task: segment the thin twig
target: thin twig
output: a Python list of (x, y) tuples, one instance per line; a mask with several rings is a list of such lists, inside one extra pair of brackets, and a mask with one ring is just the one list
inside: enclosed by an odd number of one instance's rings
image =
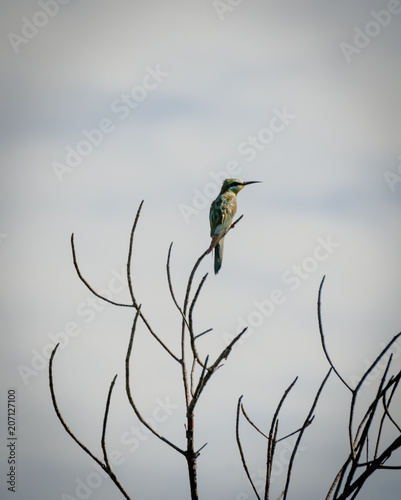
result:
[(132, 273), (131, 266), (132, 257), (133, 249), (133, 243), (135, 231), (137, 226), (144, 200), (142, 200), (138, 208), (132, 229), (130, 235), (129, 248), (128, 252), (127, 267), (126, 265), (127, 272), (127, 276), (129, 292), (134, 306), (138, 311), (138, 304), (135, 297), (133, 289), (131, 273)]
[(372, 370), (373, 370), (380, 360), (384, 355), (397, 340), (401, 335), (401, 332), (394, 336), (393, 338), (381, 352), (365, 373), (363, 375), (361, 379), (358, 384), (353, 391), (358, 391)]
[[(127, 265), (127, 276), (130, 295), (133, 302), (132, 304), (119, 303), (104, 297), (94, 290), (94, 289), (83, 276), (80, 270), (77, 260), (74, 239), (74, 234), (71, 235), (71, 244), (74, 266), (79, 277), (88, 289), (97, 297), (113, 305), (121, 307), (131, 307), (138, 310), (138, 304), (134, 295), (131, 276), (131, 264), (134, 234), (139, 218), (140, 212), (143, 204), (143, 200), (138, 209), (134, 223), (131, 231)], [(157, 341), (175, 361), (180, 362), (180, 360), (167, 346), (153, 330), (142, 312), (141, 312), (140, 316), (142, 320), (151, 334)]]
[(384, 392), (382, 400), (384, 410), (390, 421), (391, 421), (401, 435), (401, 428), (393, 418), (389, 411), (389, 407), (394, 394), (400, 381), (400, 378), (401, 372), (400, 372), (397, 377), (392, 390), (387, 404), (386, 399), (386, 395)]
[(136, 415), (142, 424), (152, 433), (161, 440), (177, 451), (185, 456), (185, 451), (180, 448), (160, 434), (143, 418), (141, 414), (136, 405), (132, 396), (130, 385), (130, 370), (129, 366), (130, 358), (132, 350), (133, 342), (137, 324), (137, 321), (140, 314), (140, 304), (136, 313), (131, 331), (131, 333), (125, 361), (125, 370), (126, 392), (130, 403)]
[(202, 375), (199, 381), (197, 390), (195, 392), (194, 396), (191, 400), (188, 409), (189, 411), (193, 411), (201, 393), (215, 371), (221, 366), (220, 364), (223, 359), (227, 359), (235, 343), (238, 342), (247, 329), (247, 327), (240, 332), (222, 352), (217, 358), (213, 364), (207, 369), (207, 373), (204, 374), (206, 366), (203, 369)]
[(343, 378), (339, 373), (332, 362), (329, 355), (326, 347), (325, 342), (323, 331), (321, 312), (321, 295), (323, 284), (326, 276), (323, 276), (319, 289), (318, 296), (317, 310), (318, 314), (318, 319), (319, 329), (321, 340), (323, 350), (328, 362), (336, 375), (349, 390), (353, 393), (353, 389), (347, 384)]
[(103, 425), (101, 443), (102, 450), (103, 452), (104, 462), (108, 470), (111, 471), (111, 468), (108, 459), (105, 441), (108, 416), (109, 412), (111, 397), (114, 386), (117, 376), (118, 375), (115, 375), (111, 383), (108, 394), (105, 411)]
[(256, 425), (250, 418), (247, 414), (245, 410), (244, 406), (241, 402), (241, 409), (244, 416), (250, 425), (260, 434), (265, 438), (268, 439), (270, 438), (260, 430)]
[(278, 416), (280, 412), (282, 406), (286, 398), (293, 387), (297, 381), (298, 377), (296, 377), (289, 387), (285, 390), (283, 395), (280, 400), (272, 419), (271, 425), (269, 433), (269, 440), (267, 450), (267, 465), (266, 470), (265, 493), (265, 500), (268, 500), (271, 478), (271, 474), (276, 443), (274, 440), (276, 438), (278, 427)]
[(196, 452), (196, 456), (199, 456), (201, 451), (206, 447), (208, 443), (206, 443), (197, 451)]
[(279, 422), (276, 418), (273, 432), (270, 437), (267, 449), (266, 471), (264, 500), (269, 500), (270, 487), (271, 481), (271, 475), (273, 466), (274, 456), (275, 451), (277, 443), (277, 437)]
[(298, 450), (299, 445), (302, 438), (305, 430), (309, 425), (312, 415), (322, 391), (331, 373), (332, 369), (331, 367), (330, 369), (325, 377), (322, 382), (315, 397), (314, 401), (308, 415), (305, 420), (303, 428), (299, 434), (293, 449), (288, 466), (286, 483), (284, 491), (284, 500), (286, 500), (290, 483), (292, 469), (295, 457)]
[(169, 248), (166, 266), (168, 284), (171, 297), (183, 320), (189, 329), (190, 329), (190, 327), (187, 320), (185, 315), (182, 310), (177, 300), (176, 299), (173, 287), (172, 282), (170, 267), (171, 258), (171, 254), (173, 243), (171, 243)]
[(194, 338), (194, 340), (196, 340), (202, 336), (212, 331), (213, 329), (214, 328), (210, 328), (205, 331), (201, 333), (196, 335)]
[(204, 363), (200, 359), (196, 346), (195, 341), (199, 336), (205, 334), (205, 332), (195, 337), (193, 329), (193, 311), (203, 285), (208, 275), (207, 273), (202, 279), (200, 283), (193, 299), (191, 305), (189, 309), (188, 320), (189, 318), (188, 325), (188, 329), (190, 337), (190, 343), (193, 355), (197, 362), (203, 367)]
[(193, 394), (190, 405), (189, 406), (189, 412), (193, 412), (193, 411), (203, 389), (207, 381), (205, 381), (205, 374), (207, 367), (209, 356), (207, 356), (200, 376), (198, 382), (197, 386)]
[[(377, 457), (379, 446), (384, 425), (387, 415), (385, 411), (384, 411), (380, 421), (377, 438), (376, 441), (376, 445), (373, 457), (374, 457), (375, 460)], [(391, 354), (387, 365), (386, 372), (387, 373), (389, 369), (390, 365), (392, 361), (393, 354)], [(379, 400), (380, 399), (384, 400), (383, 399), (385, 395), (384, 391), (380, 396)], [(368, 457), (367, 455), (367, 460), (365, 461), (368, 461)]]
[(191, 334), (191, 336), (194, 336), (193, 331), (194, 333), (193, 326), (193, 311), (197, 300), (200, 294), (200, 292), (205, 282), (208, 275), (208, 273), (206, 273), (203, 277), (198, 287), (190, 306), (188, 318), (189, 318), (189, 330)]
[(76, 254), (74, 239), (74, 233), (72, 233), (71, 238), (71, 244), (73, 259), (73, 263), (77, 273), (80, 279), (91, 292), (92, 294), (110, 304), (121, 307), (136, 307), (132, 304), (119, 303), (102, 296), (94, 290), (94, 289), (83, 276), (78, 265)]
[[(259, 429), (250, 418), (247, 414), (243, 406), (244, 405), (241, 405), (241, 409), (244, 416), (251, 426), (253, 426), (257, 432), (261, 434), (262, 436), (268, 440), (269, 440), (269, 436), (268, 436)], [(300, 432), (303, 428), (303, 426), (298, 429), (278, 439), (277, 440), (277, 444), (278, 443), (287, 439)], [(312, 417), (308, 425), (310, 425), (313, 421), (314, 417)]]
[(250, 474), (247, 466), (245, 457), (240, 439), (239, 428), (239, 423), (240, 411), (241, 401), (243, 396), (241, 396), (238, 401), (237, 407), (236, 422), (236, 439), (243, 467), (249, 481), (253, 489), (258, 500), (261, 500), (254, 483)]
[(49, 383), (52, 400), (55, 411), (58, 418), (66, 431), (75, 442), (101, 467), (104, 468), (103, 464), (97, 457), (93, 455), (87, 447), (77, 438), (69, 428), (63, 418), (58, 408), (54, 389), (53, 378), (53, 361), (57, 350), (60, 344), (57, 344), (54, 348), (51, 355), (49, 362)]
[(144, 323), (147, 328), (149, 332), (162, 347), (176, 362), (181, 363), (180, 359), (174, 354), (154, 331), (147, 320), (138, 304), (137, 300), (134, 293), (132, 279), (131, 275), (132, 273), (132, 261), (133, 245), (134, 237), (136, 229), (139, 219), (142, 207), (144, 202), (142, 201), (139, 206), (136, 215), (130, 235), (130, 239), (129, 246), (127, 262), (127, 276), (129, 292), (134, 306), (136, 310), (140, 312), (140, 317)]
[(300, 428), (281, 438), (277, 439), (277, 443), (278, 443), (289, 438), (296, 434), (297, 434), (302, 431), (307, 427), (312, 424), (313, 421), (315, 417), (313, 415), (310, 420), (301, 427)]
[[(107, 461), (105, 464), (92, 453), (74, 434), (69, 428), (62, 416), (57, 404), (54, 388), (53, 377), (53, 361), (59, 345), (58, 343), (53, 350), (49, 362), (49, 384), (53, 406), (56, 414), (59, 420), (70, 437), (105, 471), (126, 499), (130, 500), (130, 498), (110, 468)], [(103, 446), (107, 420), (108, 408), (106, 404), (106, 411), (103, 424), (102, 445)], [(109, 395), (110, 397), (112, 388), (115, 378), (109, 391)], [(106, 453), (104, 447), (103, 452)]]

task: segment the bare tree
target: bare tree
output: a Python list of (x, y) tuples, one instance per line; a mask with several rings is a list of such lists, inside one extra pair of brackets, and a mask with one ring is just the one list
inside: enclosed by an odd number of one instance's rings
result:
[[(202, 336), (209, 333), (211, 329), (199, 333), (195, 333), (193, 318), (194, 308), (208, 274), (204, 275), (193, 294), (192, 292), (195, 274), (200, 264), (207, 254), (213, 250), (213, 246), (209, 247), (197, 260), (191, 272), (187, 284), (183, 306), (179, 305), (174, 293), (170, 267), (172, 248), (171, 244), (168, 253), (166, 269), (170, 295), (182, 319), (181, 334), (181, 348), (180, 353), (174, 353), (161, 339), (151, 326), (134, 292), (132, 280), (132, 254), (135, 232), (142, 208), (143, 202), (139, 206), (131, 232), (127, 263), (127, 281), (131, 299), (131, 304), (119, 303), (104, 297), (95, 291), (82, 274), (78, 264), (73, 234), (71, 240), (74, 267), (80, 279), (95, 296), (115, 306), (133, 308), (136, 312), (134, 317), (125, 360), (125, 384), (127, 396), (131, 406), (140, 422), (154, 435), (184, 457), (187, 463), (191, 500), (198, 500), (197, 479), (197, 459), (205, 444), (199, 449), (195, 449), (195, 409), (203, 391), (213, 375), (222, 365), (223, 361), (227, 359), (233, 347), (245, 332), (246, 328), (238, 334), (222, 352), (211, 362), (209, 358), (201, 359), (197, 349), (197, 340)], [(139, 319), (143, 322), (148, 331), (161, 347), (167, 352), (171, 359), (181, 366), (182, 380), (186, 409), (186, 448), (183, 449), (158, 432), (145, 420), (133, 396), (130, 383), (130, 361), (137, 325)], [(117, 374), (114, 378), (109, 391), (103, 425), (103, 429), (101, 441), (103, 453), (103, 461), (94, 456), (76, 437), (68, 427), (59, 411), (55, 395), (53, 377), (53, 364), (58, 345), (51, 354), (49, 369), (49, 382), (53, 404), (57, 415), (62, 424), (68, 433), (91, 458), (97, 462), (110, 477), (125, 497), (129, 498), (127, 494), (112, 471), (108, 461), (105, 441), (108, 412), (112, 393)], [(224, 234), (233, 229), (242, 217), (241, 215)]]
[[(75, 248), (74, 235), (70, 236), (74, 267), (80, 279), (95, 296), (115, 306), (131, 308), (135, 311), (125, 359), (125, 387), (128, 400), (139, 421), (155, 436), (185, 458), (187, 465), (191, 500), (198, 500), (197, 460), (205, 444), (197, 450), (195, 444), (195, 410), (204, 389), (214, 374), (222, 365), (247, 329), (242, 330), (212, 362), (207, 355), (203, 360), (197, 350), (197, 340), (211, 331), (211, 329), (197, 333), (194, 326), (193, 313), (207, 276), (205, 274), (194, 289), (195, 273), (205, 256), (213, 250), (213, 245), (203, 252), (194, 265), (187, 282), (183, 304), (179, 304), (175, 296), (170, 268), (172, 249), (171, 243), (168, 253), (166, 267), (167, 280), (171, 297), (181, 317), (180, 352), (176, 353), (166, 344), (152, 327), (144, 312), (134, 292), (132, 276), (132, 257), (134, 238), (143, 203), (139, 206), (131, 232), (126, 269), (127, 281), (131, 303), (119, 303), (102, 296), (85, 279), (79, 267)], [(391, 468), (384, 465), (394, 450), (401, 446), (401, 433), (400, 428), (390, 413), (390, 408), (401, 374), (387, 379), (392, 358), (391, 355), (377, 393), (354, 436), (354, 410), (358, 393), (368, 375), (401, 334), (397, 335), (386, 347), (365, 374), (356, 388), (352, 389), (339, 374), (330, 359), (325, 344), (322, 326), (320, 301), (324, 277), (319, 290), (318, 307), (319, 328), (324, 352), (330, 365), (330, 369), (320, 385), (308, 414), (299, 429), (287, 436), (278, 438), (278, 417), (284, 402), (295, 383), (296, 378), (285, 392), (278, 405), (272, 420), (269, 432), (265, 434), (254, 424), (245, 411), (241, 397), (237, 403), (236, 438), (243, 467), (257, 498), (261, 498), (249, 473), (240, 438), (240, 419), (241, 411), (247, 422), (267, 441), (265, 489), (263, 499), (269, 500), (272, 467), (277, 443), (293, 435), (298, 435), (289, 462), (285, 486), (279, 498), (287, 498), (294, 461), (302, 438), (306, 429), (314, 419), (313, 413), (325, 384), (332, 371), (352, 393), (349, 424), (350, 454), (331, 486), (327, 499), (334, 493), (334, 500), (355, 498), (367, 477), (380, 468)], [(131, 357), (138, 321), (144, 324), (148, 332), (162, 349), (168, 354), (172, 361), (180, 366), (186, 411), (185, 436), (186, 447), (182, 448), (161, 434), (145, 420), (138, 406), (130, 384)], [(51, 354), (49, 365), (49, 383), (52, 401), (57, 416), (68, 434), (108, 475), (125, 499), (131, 499), (112, 470), (108, 458), (106, 443), (106, 432), (111, 398), (117, 375), (113, 379), (110, 385), (104, 413), (101, 441), (102, 459), (95, 456), (76, 436), (69, 428), (59, 410), (56, 398), (53, 376), (53, 366), (58, 344)], [(361, 462), (361, 454), (368, 445), (368, 437), (372, 422), (381, 401), (383, 410), (373, 458)], [(383, 451), (379, 451), (381, 440), (382, 430), (388, 421), (400, 431), (400, 436)], [(227, 230), (223, 236), (239, 222), (241, 216)]]

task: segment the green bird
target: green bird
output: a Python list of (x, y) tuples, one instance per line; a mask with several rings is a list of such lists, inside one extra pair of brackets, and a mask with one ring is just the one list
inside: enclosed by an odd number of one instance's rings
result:
[(252, 181), (244, 182), (238, 179), (227, 179), (223, 182), (221, 190), (217, 198), (211, 204), (209, 216), (212, 240), (209, 250), (210, 252), (214, 247), (214, 271), (216, 275), (221, 268), (222, 262), (224, 237), (231, 225), (237, 209), (236, 195), (244, 186), (255, 183), (258, 183), (262, 181)]

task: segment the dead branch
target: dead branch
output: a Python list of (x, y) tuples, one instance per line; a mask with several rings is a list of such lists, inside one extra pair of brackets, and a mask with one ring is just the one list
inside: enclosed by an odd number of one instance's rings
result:
[(95, 290), (84, 277), (80, 270), (77, 259), (75, 247), (74, 237), (74, 233), (72, 233), (70, 241), (71, 242), (71, 246), (73, 258), (73, 263), (77, 273), (80, 279), (85, 285), (93, 295), (106, 302), (116, 306), (123, 307), (134, 307), (134, 304), (129, 304), (119, 303), (102, 296), (97, 292)]
[(101, 441), (101, 445), (103, 453), (104, 461), (106, 467), (110, 470), (111, 470), (111, 468), (108, 459), (106, 445), (106, 431), (109, 411), (112, 392), (114, 387), (115, 382), (117, 378), (116, 374), (111, 383), (108, 394), (105, 410), (102, 433)]
[(236, 424), (236, 439), (241, 459), (242, 465), (249, 481), (256, 496), (260, 500), (261, 500), (248, 468), (242, 446), (240, 438), (239, 428), (240, 418), (240, 409), (241, 403), (243, 396), (241, 396), (238, 401), (237, 405)]
[(348, 385), (339, 373), (332, 362), (329, 355), (325, 344), (325, 340), (323, 332), (322, 320), (321, 309), (321, 296), (323, 284), (324, 284), (325, 276), (323, 276), (319, 289), (318, 296), (318, 302), (317, 306), (318, 316), (319, 330), (321, 338), (322, 347), (325, 355), (329, 364), (337, 376), (348, 389), (352, 392), (352, 388)]
[(286, 500), (290, 483), (293, 464), (299, 445), (305, 430), (310, 424), (312, 416), (324, 386), (326, 383), (331, 373), (332, 369), (331, 367), (326, 376), (320, 386), (308, 415), (305, 420), (302, 428), (298, 435), (298, 437), (291, 455), (289, 464), (288, 466), (287, 479), (284, 491), (284, 500)]
[(265, 481), (264, 500), (269, 500), (272, 470), (274, 461), (274, 456), (277, 443), (297, 433), (298, 437), (293, 450), (288, 466), (285, 488), (278, 498), (286, 498), (290, 482), (293, 463), (302, 437), (305, 430), (312, 422), (314, 418), (312, 414), (316, 406), (322, 390), (330, 374), (331, 368), (320, 386), (310, 410), (301, 428), (279, 439), (277, 439), (279, 423), (278, 417), (285, 400), (297, 381), (298, 376), (285, 391), (278, 404), (275, 411), (271, 422), (269, 434), (268, 435), (259, 429), (246, 412), (242, 403), (242, 396), (238, 399), (236, 425), (236, 438), (243, 468), (254, 491), (257, 498), (261, 500), (258, 492), (250, 474), (241, 442), (239, 430), (240, 416), (240, 409), (248, 422), (252, 427), (268, 441), (266, 452), (266, 468)]
[[(137, 226), (141, 210), (143, 205), (143, 200), (139, 206), (130, 235), (129, 249), (127, 263), (127, 278), (130, 295), (132, 300), (132, 304), (125, 304), (116, 302), (106, 298), (99, 294), (89, 283), (84, 277), (79, 267), (76, 254), (74, 239), (74, 233), (71, 237), (71, 244), (74, 266), (79, 277), (88, 289), (97, 297), (113, 305), (123, 307), (131, 307), (138, 310), (138, 303), (134, 294), (131, 275), (131, 262), (132, 258), (134, 234)], [(163, 348), (175, 361), (180, 363), (180, 360), (167, 346), (155, 332), (144, 315), (141, 310), (140, 316), (145, 325), (150, 333)]]
[(114, 378), (109, 389), (105, 413), (103, 421), (101, 444), (104, 457), (104, 462), (97, 458), (75, 435), (69, 428), (64, 419), (58, 407), (58, 406), (55, 394), (53, 378), (53, 361), (59, 345), (58, 343), (53, 350), (49, 362), (49, 384), (53, 406), (56, 414), (59, 420), (68, 434), (107, 474), (127, 500), (130, 500), (130, 498), (116, 477), (112, 470), (108, 461), (105, 440), (110, 401), (114, 385), (117, 375)]
[[(326, 500), (329, 500), (333, 495), (333, 500), (345, 500), (349, 498), (354, 499), (358, 495), (367, 479), (375, 472), (380, 469), (401, 469), (401, 466), (388, 466), (384, 463), (389, 459), (393, 452), (401, 447), (401, 436), (400, 428), (394, 421), (389, 412), (387, 401), (387, 394), (389, 394), (388, 401), (391, 402), (401, 377), (401, 370), (396, 376), (392, 376), (387, 380), (393, 357), (391, 353), (380, 380), (376, 393), (357, 427), (354, 437), (353, 432), (355, 411), (360, 391), (366, 382), (367, 378), (390, 348), (400, 338), (401, 333), (397, 334), (382, 350), (374, 361), (365, 372), (354, 389), (349, 386), (339, 374), (331, 361), (326, 348), (321, 318), (320, 302), (324, 276), (319, 288), (318, 301), (318, 308), (319, 330), (323, 350), (329, 363), (339, 379), (351, 392), (348, 427), (348, 432), (350, 451), (349, 455), (338, 473), (329, 489)], [(391, 422), (396, 428), (400, 434), (395, 440), (380, 453), (383, 428), (387, 421)], [(372, 426), (382, 402), (383, 412), (378, 418), (379, 426), (373, 449), (373, 455), (370, 459), (371, 450), (369, 445)], [(366, 458), (361, 461), (362, 453)]]
[(130, 385), (130, 360), (137, 323), (138, 318), (140, 315), (140, 311), (141, 307), (139, 305), (135, 316), (131, 330), (130, 338), (125, 361), (125, 373), (126, 391), (129, 402), (136, 415), (142, 424), (151, 432), (162, 441), (164, 442), (177, 451), (185, 456), (185, 451), (180, 448), (156, 431), (143, 417), (141, 413), (138, 409), (134, 401), (131, 390)]
[(227, 233), (234, 228), (237, 223), (243, 218), (243, 215), (242, 215), (231, 224), (228, 228), (224, 230), (219, 234), (212, 237), (211, 243), (206, 253), (210, 253)]

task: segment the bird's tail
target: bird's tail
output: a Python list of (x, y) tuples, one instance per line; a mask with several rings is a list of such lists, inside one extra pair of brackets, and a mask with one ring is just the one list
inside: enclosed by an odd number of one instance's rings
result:
[(214, 254), (214, 271), (216, 275), (218, 273), (220, 269), (222, 264), (223, 250), (224, 242), (224, 238), (222, 238), (217, 244), (215, 247)]

